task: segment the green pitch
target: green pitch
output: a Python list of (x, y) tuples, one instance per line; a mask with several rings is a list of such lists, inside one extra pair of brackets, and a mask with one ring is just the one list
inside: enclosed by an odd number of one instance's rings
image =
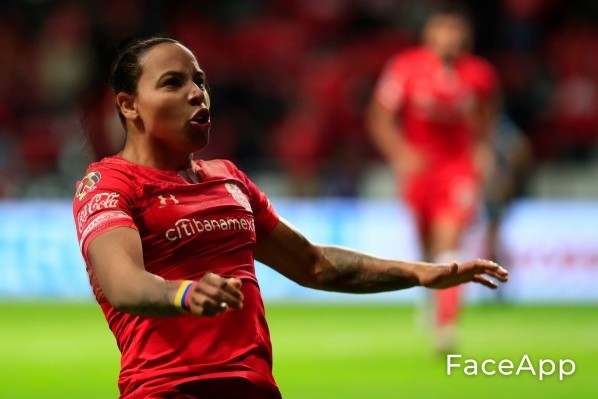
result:
[[(458, 368), (450, 377), (446, 373), (446, 359), (433, 356), (427, 331), (415, 322), (415, 311), (411, 306), (371, 305), (314, 305), (268, 304), (267, 308), (274, 348), (274, 372), (285, 399), (350, 398), (384, 399), (399, 398), (583, 398), (596, 397), (598, 390), (598, 306), (471, 306), (464, 310), (460, 325), (460, 347), (456, 352), (466, 359), (493, 360), (511, 359), (517, 365), (526, 353), (537, 371), (539, 359), (571, 359), (577, 364), (575, 373), (559, 382), (558, 375), (547, 376), (541, 381), (527, 370), (518, 376), (488, 375), (467, 376)], [(97, 306), (93, 304), (22, 304), (0, 303), (0, 399), (21, 399), (117, 398), (116, 382), (119, 360), (115, 343)]]

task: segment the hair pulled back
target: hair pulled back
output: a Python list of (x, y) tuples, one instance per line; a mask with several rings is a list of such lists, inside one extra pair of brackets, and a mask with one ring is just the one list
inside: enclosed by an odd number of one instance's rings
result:
[[(154, 46), (164, 43), (180, 43), (176, 40), (165, 35), (154, 35), (145, 37), (135, 37), (127, 39), (121, 42), (116, 50), (110, 69), (109, 82), (115, 95), (122, 92), (132, 95), (137, 94), (137, 88), (142, 71), (140, 64), (140, 59), (143, 54)], [(118, 115), (123, 126), (126, 126), (124, 117), (117, 106)]]

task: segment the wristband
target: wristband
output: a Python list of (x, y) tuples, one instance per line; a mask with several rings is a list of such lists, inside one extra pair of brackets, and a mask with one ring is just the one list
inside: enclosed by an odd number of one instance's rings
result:
[(174, 302), (174, 307), (182, 308), (189, 312), (190, 310), (190, 294), (194, 285), (197, 283), (191, 280), (184, 280), (180, 285), (175, 295)]

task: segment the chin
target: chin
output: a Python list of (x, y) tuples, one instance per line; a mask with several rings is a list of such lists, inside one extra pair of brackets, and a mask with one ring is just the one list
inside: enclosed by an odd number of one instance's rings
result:
[(204, 137), (202, 137), (198, 139), (194, 140), (191, 146), (192, 148), (192, 152), (195, 152), (200, 151), (206, 147), (209, 143), (209, 134), (208, 134)]

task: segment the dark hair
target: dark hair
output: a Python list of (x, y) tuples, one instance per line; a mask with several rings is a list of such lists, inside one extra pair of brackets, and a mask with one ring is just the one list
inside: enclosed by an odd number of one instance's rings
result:
[[(149, 49), (159, 44), (166, 43), (179, 43), (178, 41), (170, 37), (163, 35), (154, 35), (143, 37), (134, 37), (123, 40), (119, 45), (114, 55), (110, 70), (109, 81), (115, 95), (121, 92), (133, 95), (137, 93), (137, 87), (142, 71), (139, 62), (140, 57)], [(117, 106), (117, 110), (121, 123), (126, 127), (125, 119)]]

